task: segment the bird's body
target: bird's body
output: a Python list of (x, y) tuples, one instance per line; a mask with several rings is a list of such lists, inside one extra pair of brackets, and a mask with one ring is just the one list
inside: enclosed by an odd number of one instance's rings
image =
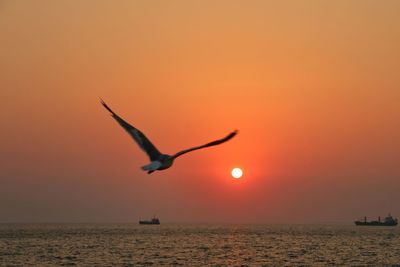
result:
[(151, 162), (141, 168), (149, 173), (149, 174), (157, 170), (164, 170), (170, 168), (173, 164), (174, 160), (178, 157), (186, 153), (196, 150), (208, 147), (217, 145), (227, 141), (234, 137), (237, 133), (237, 131), (234, 131), (224, 138), (199, 146), (187, 149), (179, 152), (173, 155), (162, 154), (150, 141), (142, 132), (128, 123), (120, 117), (109, 108), (104, 101), (101, 100), (102, 105), (108, 110), (116, 121), (128, 132), (140, 147), (148, 156)]
[(143, 166), (142, 167), (143, 170), (148, 171), (149, 174), (155, 171), (156, 170), (163, 170), (167, 169), (173, 165), (174, 159), (172, 156), (165, 154), (161, 154), (157, 160), (151, 162), (150, 164)]

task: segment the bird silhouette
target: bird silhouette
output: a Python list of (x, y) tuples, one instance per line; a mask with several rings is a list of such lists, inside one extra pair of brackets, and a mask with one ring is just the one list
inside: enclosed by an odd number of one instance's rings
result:
[(109, 108), (105, 102), (100, 99), (102, 105), (110, 112), (112, 116), (128, 133), (136, 142), (139, 146), (148, 156), (151, 162), (148, 164), (140, 167), (149, 174), (157, 170), (164, 170), (170, 168), (173, 164), (174, 160), (178, 157), (189, 152), (221, 144), (229, 140), (235, 136), (238, 131), (236, 130), (232, 132), (225, 137), (221, 139), (216, 140), (203, 145), (198, 146), (186, 149), (171, 155), (161, 153), (141, 131), (136, 128), (128, 123), (119, 116)]

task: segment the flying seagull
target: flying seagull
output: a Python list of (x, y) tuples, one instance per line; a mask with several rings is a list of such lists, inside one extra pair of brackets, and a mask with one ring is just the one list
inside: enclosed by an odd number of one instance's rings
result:
[(111, 110), (103, 100), (101, 100), (101, 104), (110, 112), (112, 116), (128, 133), (136, 142), (139, 146), (148, 156), (151, 162), (147, 165), (140, 167), (149, 174), (157, 170), (163, 170), (171, 167), (175, 159), (180, 156), (189, 152), (200, 149), (221, 144), (229, 140), (235, 136), (238, 131), (236, 130), (232, 132), (224, 138), (210, 142), (204, 145), (198, 146), (183, 150), (173, 155), (162, 154), (151, 142), (142, 132), (128, 123)]

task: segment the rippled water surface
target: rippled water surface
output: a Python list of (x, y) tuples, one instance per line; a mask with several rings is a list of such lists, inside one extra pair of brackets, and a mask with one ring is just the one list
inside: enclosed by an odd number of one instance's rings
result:
[(185, 266), (289, 266), (303, 265), (324, 266), (328, 265), (365, 266), (400, 266), (400, 228), (315, 225), (186, 225), (170, 224), (158, 225), (114, 224), (3, 224), (0, 228), (0, 265), (12, 266), (19, 265), (38, 265), (43, 266), (68, 265), (105, 266), (109, 265), (140, 266), (180, 265)]

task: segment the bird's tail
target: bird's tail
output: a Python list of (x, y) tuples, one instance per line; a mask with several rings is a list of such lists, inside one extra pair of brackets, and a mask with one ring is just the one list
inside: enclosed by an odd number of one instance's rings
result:
[(110, 109), (112, 108), (109, 108), (105, 102), (101, 99), (100, 100), (101, 104), (110, 112), (114, 115), (116, 114)]
[(141, 167), (143, 169), (141, 170), (150, 171), (154, 171), (156, 170), (162, 165), (161, 162), (157, 161), (153, 161), (149, 164)]

